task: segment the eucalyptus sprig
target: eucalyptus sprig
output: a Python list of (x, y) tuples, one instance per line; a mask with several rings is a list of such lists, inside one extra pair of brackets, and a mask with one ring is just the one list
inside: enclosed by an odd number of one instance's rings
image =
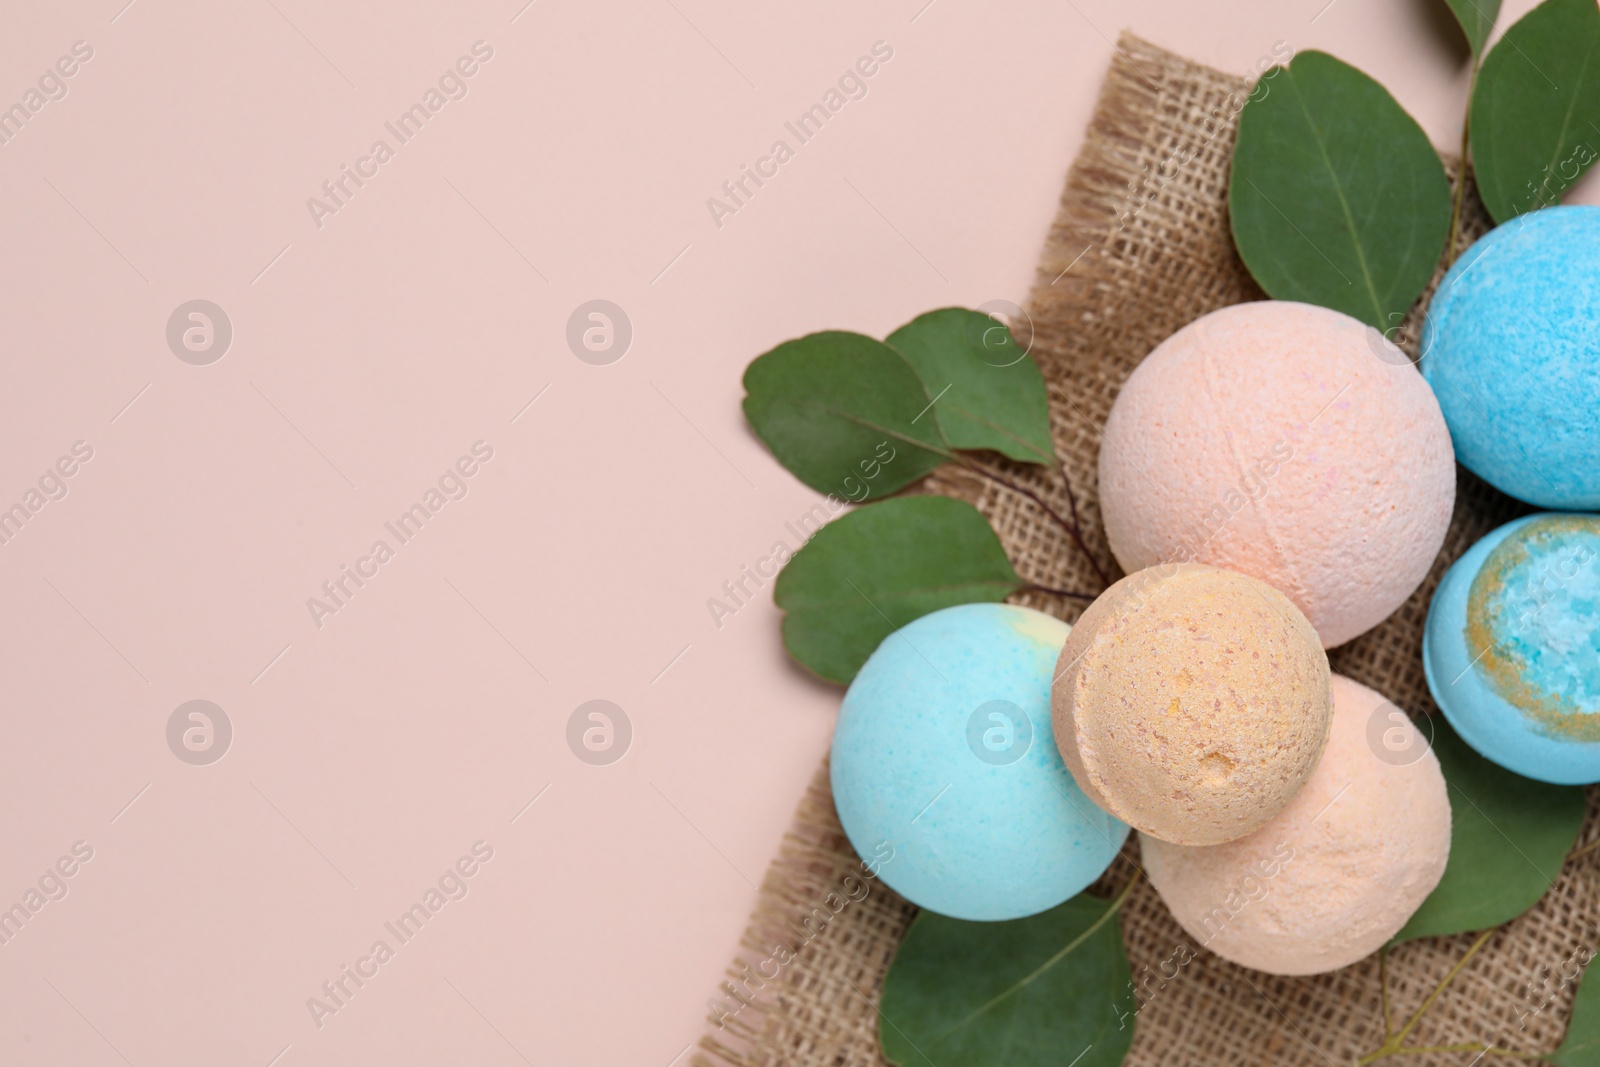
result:
[(1510, 27), (1485, 58), (1472, 93), (1469, 117), (1471, 154), (1478, 188), (1484, 204), (1495, 223), (1503, 223), (1520, 214), (1554, 204), (1600, 156), (1600, 7), (1592, 0), (1546, 0)]
[(1418, 124), (1377, 81), (1325, 53), (1310, 51), (1264, 75), (1267, 92), (1253, 92), (1240, 115), (1229, 193), (1232, 232), (1244, 265), (1269, 296), (1330, 306), (1387, 333), (1397, 328), (1432, 276), (1442, 254), (1448, 263), (1457, 253), (1467, 181), (1475, 180), (1484, 205), (1497, 224), (1556, 202), (1600, 156), (1600, 9), (1593, 0), (1544, 0), (1485, 52), (1500, 0), (1447, 0), (1471, 48), (1471, 72), (1458, 175), (1452, 194), (1438, 157)]
[(1308, 51), (1264, 76), (1269, 92), (1253, 94), (1240, 114), (1229, 192), (1232, 231), (1239, 254), (1258, 282), (1271, 297), (1325, 305), (1384, 331), (1399, 323), (1432, 277), (1445, 243), (1450, 213), (1450, 188), (1441, 162), (1421, 128), (1377, 81), (1324, 52)]
[[(780, 345), (752, 361), (744, 376), (746, 419), (780, 462), (811, 488), (858, 502), (875, 501), (905, 488), (948, 462), (1032, 501), (1067, 534), (1105, 585), (1106, 573), (1086, 545), (1070, 481), (1052, 446), (1046, 386), (1038, 367), (1001, 321), (977, 311), (948, 307), (919, 316), (881, 341), (851, 331), (818, 332)], [(793, 658), (824, 679), (846, 684), (885, 636), (922, 615), (954, 604), (1003, 598), (1028, 588), (1089, 601), (1094, 593), (1047, 588), (1018, 578), (987, 521), (973, 507), (943, 497), (873, 502), (828, 525), (796, 553), (777, 581), (774, 599), (787, 612), (782, 635)], [(976, 458), (983, 451), (1053, 470), (1065, 486), (1070, 516), (1063, 515), (1036, 492)]]

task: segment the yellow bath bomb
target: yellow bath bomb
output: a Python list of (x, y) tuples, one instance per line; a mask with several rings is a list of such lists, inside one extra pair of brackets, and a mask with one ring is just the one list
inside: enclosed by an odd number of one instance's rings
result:
[(1270, 585), (1241, 574), (1200, 564), (1161, 564), (1125, 577), (1096, 599), (1073, 627), (1058, 662), (1052, 693), (1054, 729), (1060, 754), (1083, 792), (1105, 811), (1159, 840), (1186, 845), (1216, 845), (1252, 833), (1274, 817), (1295, 795), (1314, 770), (1329, 736), (1332, 709), (1329, 665), (1318, 634), (1298, 608)]

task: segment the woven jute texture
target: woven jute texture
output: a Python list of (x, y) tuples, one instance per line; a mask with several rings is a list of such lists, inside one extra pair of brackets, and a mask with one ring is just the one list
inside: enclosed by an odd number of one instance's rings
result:
[[(1125, 34), (1106, 78), (1085, 146), (1069, 173), (1030, 297), (1031, 352), (1049, 383), (1055, 444), (1075, 492), (1088, 545), (1113, 580), (1119, 573), (1103, 537), (1094, 486), (1100, 431), (1124, 379), (1154, 346), (1191, 320), (1222, 306), (1263, 297), (1233, 250), (1226, 210), (1229, 161), (1245, 84)], [(864, 873), (835, 816), (824, 763), (805, 796), (760, 891), (759, 902), (692, 1062), (703, 1067), (875, 1067), (880, 1064), (877, 1003), (882, 980), (916, 908)], [(1281, 978), (1235, 966), (1194, 945), (1142, 879), (1120, 915), (1138, 995), (1129, 1065), (1350, 1064), (1382, 1043), (1384, 1031), (1377, 957), (1322, 977)], [(1543, 873), (1552, 886), (1537, 906), (1499, 931), (1467, 965), (1408, 1038), (1408, 1046), (1483, 1045), (1534, 1052), (1554, 1049), (1564, 1034), (1574, 986), (1560, 978), (1576, 948), (1600, 948), (1600, 852)], [(1436, 713), (1424, 680), (1419, 651), (1427, 606), (1444, 568), (1483, 534), (1527, 510), (1460, 469), (1454, 519), (1441, 554), (1425, 584), (1385, 624), (1330, 654), (1334, 670), (1369, 685), (1415, 715)], [(961, 472), (940, 471), (921, 488), (970, 500), (988, 516), (1022, 577), (1056, 588), (1098, 592), (1099, 580), (1082, 554), (1032, 501)], [(1397, 1022), (1408, 1018), (1466, 951), (1471, 935), (1405, 943), (1388, 958), (1390, 999)], [(1066, 513), (1060, 474), (990, 459), (989, 463)], [(1133, 840), (1095, 891), (1106, 892), (1132, 875), (1138, 855)], [(1033, 593), (1017, 600), (1072, 621), (1082, 605)], [(1397, 1056), (1396, 1064), (1468, 1064), (1475, 1052)], [(1469, 195), (1464, 234), (1473, 239), (1488, 227), (1481, 206)], [(1580, 845), (1600, 837), (1594, 794)], [(1173, 957), (1186, 945), (1197, 957), (1171, 977)], [(1127, 991), (1106, 990), (1108, 1014), (1115, 996), (1126, 1005)], [(1030, 327), (1024, 321), (1013, 330), (1027, 344)]]

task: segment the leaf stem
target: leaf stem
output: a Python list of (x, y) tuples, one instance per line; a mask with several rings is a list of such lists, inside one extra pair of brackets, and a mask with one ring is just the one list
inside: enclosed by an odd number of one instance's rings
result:
[(1095, 595), (1051, 587), (1030, 582), (1027, 587), (1029, 591), (1034, 591), (1062, 597), (1082, 600), (1091, 602), (1096, 599)]
[(1469, 168), (1468, 160), (1471, 104), (1480, 65), (1480, 56), (1475, 51), (1469, 83), (1466, 113), (1463, 118), (1461, 145), (1446, 248), (1446, 267), (1452, 265), (1456, 259), (1464, 202), (1464, 197)]
[[(1069, 505), (1069, 511), (1074, 529), (1081, 530), (1081, 523), (1074, 490), (1063, 460), (1056, 456), (1056, 468), (1060, 475)], [(1104, 584), (1109, 585), (1106, 577), (1095, 562), (1094, 558), (1090, 556), (1090, 561)]]
[(1378, 957), (1379, 965), (1380, 993), (1384, 1027), (1384, 1039), (1385, 1045), (1393, 1037), (1394, 1031), (1387, 976), (1387, 965), (1388, 945), (1386, 944), (1379, 949)]
[(1377, 1058), (1398, 1055), (1460, 1052), (1478, 1053), (1480, 1057), (1486, 1055), (1531, 1060), (1544, 1060), (1548, 1054), (1501, 1049), (1479, 1043), (1464, 1043), (1449, 1045), (1406, 1047), (1398, 1047), (1392, 1050), (1361, 1059), (1357, 1063), (1366, 1064)]
[(1404, 1026), (1395, 1036), (1395, 1044), (1400, 1044), (1416, 1026), (1422, 1016), (1433, 1004), (1443, 992), (1446, 987), (1456, 978), (1466, 965), (1496, 931), (1496, 927), (1481, 932), (1467, 950), (1424, 1001)]
[[(1491, 928), (1480, 933), (1463, 955), (1425, 999), (1402, 1028), (1388, 1037), (1378, 1049), (1359, 1059), (1357, 1065), (1365, 1065), (1380, 1059), (1406, 1052), (1415, 1052), (1420, 1050), (1403, 1046), (1403, 1042), (1443, 992), (1495, 932), (1498, 928)], [(1485, 1051), (1484, 1046), (1477, 1045), (1460, 1051)]]
[(1065, 531), (1087, 560), (1104, 587), (1111, 584), (1106, 573), (1086, 544), (1076, 520), (1076, 506), (1069, 482), (1067, 492), (1075, 520), (1070, 522), (1034, 491), (999, 474), (959, 456), (955, 461), (962, 467), (1032, 501), (1049, 516)]

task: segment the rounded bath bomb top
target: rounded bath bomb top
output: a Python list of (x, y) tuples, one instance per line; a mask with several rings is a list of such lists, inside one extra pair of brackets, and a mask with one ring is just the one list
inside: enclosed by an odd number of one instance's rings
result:
[(1431, 604), (1424, 634), (1423, 659), (1430, 692), (1457, 733), (1482, 756), (1523, 776), (1558, 784), (1600, 783), (1600, 515), (1544, 513), (1518, 519), (1484, 536), (1446, 572)]
[(1106, 870), (1126, 839), (1128, 827), (1095, 807), (1078, 788), (1059, 757), (1050, 729), (1049, 706), (1052, 671), (1069, 627), (1053, 617), (1022, 607), (988, 603), (955, 606), (921, 617), (887, 637), (854, 678), (841, 707), (831, 753), (832, 790), (839, 818), (852, 844), (889, 886), (923, 909), (967, 920), (1011, 920), (1047, 910), (1086, 888)]
[(1441, 404), (1460, 463), (1502, 491), (1543, 508), (1571, 510), (1600, 509), (1600, 266), (1600, 206), (1558, 206), (1532, 211), (1490, 231), (1457, 260), (1438, 287), (1424, 324), (1422, 370)]
[(1362, 322), (1328, 309), (1286, 300), (1228, 306), (1192, 322), (1153, 350), (1127, 380), (1108, 416), (1098, 460), (1100, 502), (1110, 547), (1129, 573), (1165, 561), (1196, 561), (1239, 571), (1275, 585), (1305, 613), (1327, 647), (1341, 645), (1376, 625), (1404, 603), (1426, 576), (1447, 531), (1454, 501), (1455, 468), (1449, 433), (1431, 389), (1402, 353)]
[(1177, 920), (1199, 944), (1240, 965), (1279, 975), (1317, 974), (1347, 966), (1373, 953), (1398, 932), (1443, 877), (1451, 841), (1451, 812), (1445, 783), (1437, 758), (1404, 714), (1375, 691), (1337, 675), (1332, 678), (1334, 709), (1331, 734), (1319, 766), (1293, 800), (1269, 823), (1245, 838), (1217, 846), (1186, 847), (1142, 837), (1141, 848), (1146, 872)]
[(1328, 735), (1331, 710), (1328, 659), (1306, 617), (1278, 591), (1256, 579), (1199, 563), (1156, 566), (1123, 578), (1094, 601), (1073, 628), (1061, 652), (1053, 694), (1055, 736), (1066, 763), (1084, 793), (1100, 807), (1154, 838), (1189, 845), (1218, 844), (1256, 831), (1290, 801), (1314, 769)]

